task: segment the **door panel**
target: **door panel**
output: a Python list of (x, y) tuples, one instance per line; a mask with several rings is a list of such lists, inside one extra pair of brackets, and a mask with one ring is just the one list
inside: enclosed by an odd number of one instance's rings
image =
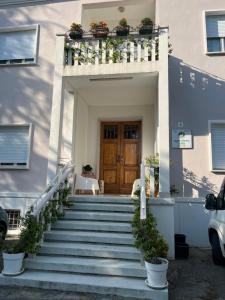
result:
[(140, 177), (140, 168), (139, 168), (141, 156), (141, 122), (103, 122), (101, 125), (101, 148), (100, 171), (100, 179), (103, 179), (105, 184), (105, 193), (114, 193), (129, 194), (131, 193), (134, 180)]

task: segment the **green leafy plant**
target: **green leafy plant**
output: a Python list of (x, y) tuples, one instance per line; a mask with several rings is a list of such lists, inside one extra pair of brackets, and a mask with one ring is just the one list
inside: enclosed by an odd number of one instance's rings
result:
[(74, 23), (71, 24), (70, 29), (71, 32), (78, 32), (83, 33), (82, 25), (74, 22)]
[(63, 216), (63, 212), (62, 207), (69, 207), (74, 204), (68, 200), (68, 196), (71, 190), (68, 184), (68, 180), (65, 180), (64, 185), (62, 183), (51, 199), (40, 214), (39, 219), (32, 215), (33, 207), (28, 211), (24, 218), (21, 218), (20, 222), (21, 230), (19, 238), (17, 242), (13, 246), (9, 248), (3, 245), (2, 249), (3, 249), (9, 253), (16, 253), (23, 252), (31, 254), (34, 254), (38, 252), (43, 235), (44, 231), (46, 231), (49, 224), (56, 222), (59, 218)]
[(156, 221), (150, 210), (149, 204), (148, 200), (146, 205), (147, 215), (145, 220), (140, 220), (140, 190), (138, 190), (134, 193), (137, 197), (133, 199), (135, 207), (135, 211), (134, 216), (132, 222), (133, 234), (135, 238), (135, 246), (143, 252), (145, 261), (155, 264), (161, 264), (159, 257), (166, 258), (168, 251), (168, 246), (166, 242), (162, 236), (161, 236), (156, 227)]
[(141, 25), (146, 26), (153, 26), (153, 22), (150, 18), (146, 17), (141, 20)]

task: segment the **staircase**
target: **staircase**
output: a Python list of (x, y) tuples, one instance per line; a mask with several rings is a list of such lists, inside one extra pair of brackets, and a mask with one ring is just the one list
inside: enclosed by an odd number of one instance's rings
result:
[(168, 290), (152, 290), (145, 285), (146, 273), (143, 263), (141, 263), (141, 256), (139, 251), (133, 246), (134, 240), (132, 233), (131, 221), (133, 216), (134, 208), (131, 199), (127, 197), (85, 196), (74, 196), (70, 198), (74, 203), (73, 207), (66, 210), (64, 217), (56, 222), (49, 231), (45, 233), (43, 242), (40, 250), (37, 256), (25, 259), (25, 272), (19, 276), (15, 277), (1, 277), (1, 283), (28, 286), (50, 289), (89, 293), (93, 293), (122, 296), (128, 299), (168, 299)]

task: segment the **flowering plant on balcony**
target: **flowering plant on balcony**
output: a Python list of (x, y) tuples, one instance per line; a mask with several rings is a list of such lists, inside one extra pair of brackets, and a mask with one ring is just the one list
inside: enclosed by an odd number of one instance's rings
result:
[(128, 25), (127, 20), (126, 18), (122, 18), (119, 22), (119, 25), (115, 27), (116, 32), (117, 36), (126, 36), (128, 35), (130, 30), (130, 26)]
[(152, 34), (153, 28), (153, 22), (150, 18), (146, 17), (141, 20), (141, 24), (139, 30), (139, 34), (144, 35), (148, 34)]
[(75, 40), (77, 39), (81, 39), (83, 34), (83, 32), (82, 25), (74, 22), (74, 23), (71, 24), (70, 28), (70, 32), (69, 34), (70, 38)]
[(101, 21), (97, 23), (95, 22), (94, 22), (90, 24), (91, 30), (92, 33), (95, 38), (103, 38), (107, 37), (109, 30), (107, 23), (103, 21)]

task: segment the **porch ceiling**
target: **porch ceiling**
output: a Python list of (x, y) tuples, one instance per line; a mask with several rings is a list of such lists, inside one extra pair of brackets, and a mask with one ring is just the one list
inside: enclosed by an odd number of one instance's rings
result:
[[(136, 26), (140, 24), (141, 19), (148, 16), (154, 21), (155, 19), (155, 0), (114, 0), (112, 1), (98, 1), (96, 4), (96, 1), (90, 2), (88, 0), (86, 5), (84, 1), (82, 16), (82, 23), (83, 27), (87, 30), (91, 22), (105, 20), (110, 27), (115, 27), (118, 23), (118, 21), (123, 17), (127, 17), (128, 21), (131, 26)], [(120, 11), (117, 7), (123, 7), (125, 11)]]
[(66, 77), (66, 88), (71, 92), (77, 92), (88, 104), (93, 106), (98, 105), (149, 105), (154, 103), (157, 97), (158, 76), (157, 73), (150, 73), (146, 74), (136, 75), (128, 74), (125, 76), (111, 76), (79, 77)]

